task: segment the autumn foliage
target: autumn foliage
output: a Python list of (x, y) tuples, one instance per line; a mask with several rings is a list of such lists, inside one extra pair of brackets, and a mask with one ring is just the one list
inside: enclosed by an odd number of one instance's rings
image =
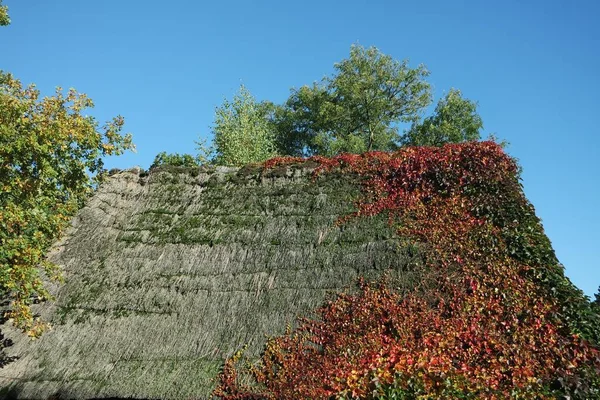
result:
[(44, 282), (44, 277), (59, 278), (60, 274), (57, 266), (47, 260), (46, 253), (50, 245), (60, 237), (71, 218), (102, 179), (103, 157), (122, 154), (126, 150), (134, 148), (130, 136), (119, 133), (125, 121), (119, 116), (100, 127), (97, 121), (86, 113), (94, 104), (86, 95), (71, 89), (66, 94), (58, 87), (54, 96), (42, 97), (34, 85), (25, 86), (11, 75), (0, 71), (0, 298), (10, 303), (2, 316), (12, 320), (14, 325), (32, 336), (39, 336), (48, 325), (32, 312), (31, 304), (51, 297)]
[[(505, 399), (598, 398), (599, 353), (597, 345), (598, 327), (586, 319), (585, 302), (564, 276), (531, 206), (523, 196), (516, 163), (492, 141), (431, 147), (408, 148), (392, 153), (343, 154), (333, 158), (313, 157), (319, 164), (315, 174), (336, 170), (360, 175), (363, 179), (363, 195), (357, 202), (357, 211), (340, 221), (386, 213), (401, 238), (409, 239), (421, 249), (425, 261), (420, 284), (408, 296), (397, 291), (389, 280), (376, 283), (360, 281), (358, 292), (339, 295), (321, 308), (316, 319), (301, 319), (296, 329), (268, 342), (261, 360), (248, 370), (238, 366), (240, 353), (225, 363), (215, 395), (224, 399), (417, 399), (457, 398), (466, 399)], [(266, 162), (266, 168), (302, 161), (294, 158), (278, 158)], [(250, 375), (255, 383), (242, 384), (241, 374)]]

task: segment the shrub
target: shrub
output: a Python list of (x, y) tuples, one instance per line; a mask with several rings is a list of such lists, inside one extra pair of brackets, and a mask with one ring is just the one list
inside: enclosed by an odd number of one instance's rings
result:
[(168, 166), (191, 167), (197, 167), (201, 165), (197, 157), (195, 157), (189, 154), (179, 154), (177, 153), (169, 154), (165, 152), (160, 152), (155, 158), (149, 169), (152, 169), (161, 166)]

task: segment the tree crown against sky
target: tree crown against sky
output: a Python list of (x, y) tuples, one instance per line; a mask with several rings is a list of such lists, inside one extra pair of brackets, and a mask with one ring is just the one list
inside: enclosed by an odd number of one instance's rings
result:
[(130, 135), (120, 134), (125, 119), (119, 116), (101, 126), (93, 117), (86, 115), (86, 111), (93, 106), (93, 102), (85, 95), (70, 89), (65, 96), (61, 88), (57, 88), (55, 95), (42, 98), (34, 85), (24, 86), (10, 74), (0, 72), (0, 226), (0, 270), (0, 295), (11, 302), (7, 315), (16, 325), (34, 336), (40, 333), (45, 325), (35, 319), (30, 307), (33, 301), (50, 297), (43, 282), (41, 271), (51, 277), (59, 277), (57, 266), (47, 261), (45, 252), (61, 234), (70, 219), (103, 178), (103, 157), (122, 154), (126, 150), (134, 148)]
[(0, 0), (0, 26), (5, 26), (10, 24), (10, 19), (8, 13), (8, 7), (4, 5), (2, 5), (2, 0)]
[[(227, 99), (217, 110), (213, 129), (217, 163), (235, 165), (264, 160), (277, 154), (295, 156), (325, 155), (330, 156), (341, 153), (361, 153), (374, 150), (391, 151), (403, 144), (440, 146), (445, 143), (478, 140), (483, 126), (474, 101), (463, 98), (460, 91), (453, 89), (440, 101), (433, 115), (422, 121), (422, 114), (431, 101), (431, 86), (426, 79), (429, 73), (425, 66), (410, 68), (407, 60), (399, 61), (373, 47), (366, 48), (358, 45), (352, 45), (349, 57), (335, 64), (335, 73), (313, 84), (291, 89), (290, 97), (282, 104), (276, 105), (268, 101), (257, 102), (244, 86), (230, 103)], [(401, 132), (402, 124), (412, 123), (412, 127), (407, 133)]]
[(483, 124), (481, 116), (477, 112), (477, 104), (471, 100), (463, 98), (461, 92), (456, 89), (451, 89), (444, 98), (440, 100), (435, 109), (434, 114), (421, 121), (413, 123), (410, 129), (402, 139), (404, 143), (408, 145), (433, 146), (440, 146), (446, 143), (458, 143), (468, 141), (475, 141), (481, 138), (480, 132), (483, 128)]
[(415, 122), (431, 101), (431, 86), (425, 79), (430, 74), (423, 65), (410, 69), (407, 60), (397, 61), (373, 47), (367, 48), (357, 45), (352, 45), (349, 57), (335, 64), (335, 73), (319, 82), (296, 89), (292, 89), (290, 96), (279, 112), (275, 114), (275, 123), (278, 128), (280, 151), (293, 155), (309, 155), (314, 154), (331, 155), (343, 152), (359, 153), (374, 150), (392, 150), (397, 147), (400, 137), (398, 122)]
[(248, 163), (263, 161), (276, 155), (275, 136), (268, 120), (268, 116), (272, 109), (270, 103), (258, 103), (248, 90), (242, 85), (232, 101), (225, 100), (223, 104), (215, 110), (215, 120), (212, 130), (214, 135), (215, 155), (215, 161), (220, 164), (241, 166)]

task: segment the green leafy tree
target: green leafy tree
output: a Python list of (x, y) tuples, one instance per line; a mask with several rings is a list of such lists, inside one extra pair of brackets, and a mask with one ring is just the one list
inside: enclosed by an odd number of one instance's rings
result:
[(215, 163), (223, 165), (239, 166), (249, 163), (263, 161), (277, 155), (274, 131), (268, 117), (273, 112), (274, 106), (267, 102), (258, 103), (248, 90), (242, 85), (232, 101), (225, 100), (221, 106), (217, 107), (215, 120), (213, 128), (215, 151)]
[(8, 13), (8, 7), (2, 5), (2, 0), (0, 0), (0, 26), (5, 26), (10, 24), (10, 19)]
[(281, 154), (293, 156), (303, 156), (328, 153), (327, 145), (319, 145), (317, 137), (320, 136), (324, 137), (332, 131), (330, 127), (329, 118), (325, 109), (330, 103), (330, 97), (325, 87), (316, 83), (311, 86), (304, 86), (298, 89), (292, 89), (290, 97), (284, 105), (276, 107), (273, 114), (273, 124), (277, 133), (277, 148)]
[(5, 316), (12, 319), (14, 324), (32, 336), (38, 336), (46, 325), (35, 318), (30, 307), (33, 302), (51, 297), (43, 282), (44, 276), (57, 279), (60, 275), (58, 268), (46, 259), (45, 254), (50, 245), (60, 236), (70, 219), (102, 179), (104, 169), (102, 157), (121, 154), (125, 150), (134, 148), (130, 136), (120, 134), (124, 121), (120, 115), (101, 127), (94, 118), (85, 114), (88, 108), (93, 107), (92, 99), (71, 89), (65, 95), (61, 88), (57, 88), (55, 95), (42, 98), (34, 85), (24, 87), (20, 81), (5, 73), (0, 73), (0, 298), (11, 303)]
[(399, 123), (417, 121), (420, 112), (431, 102), (430, 85), (424, 79), (430, 74), (423, 65), (413, 69), (408, 66), (408, 61), (398, 61), (382, 53), (375, 47), (365, 48), (354, 44), (350, 50), (350, 56), (335, 65), (335, 75), (325, 78), (319, 83), (293, 90), (283, 109), (276, 112), (274, 118), (280, 137), (278, 141), (282, 152), (293, 155), (309, 155), (314, 154), (331, 155), (341, 152), (358, 153), (373, 150), (392, 150), (397, 147), (400, 138)]
[(456, 89), (451, 89), (447, 95), (439, 101), (433, 115), (424, 119), (423, 123), (414, 123), (403, 139), (404, 144), (415, 146), (441, 146), (447, 143), (456, 143), (479, 140), (481, 131), (483, 127), (482, 119), (477, 112), (477, 104), (470, 100), (463, 98), (460, 91)]

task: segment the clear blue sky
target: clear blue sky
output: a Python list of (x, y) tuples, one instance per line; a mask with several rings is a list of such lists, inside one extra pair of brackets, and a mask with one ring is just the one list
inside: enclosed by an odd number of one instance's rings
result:
[(333, 72), (333, 64), (348, 56), (350, 44), (373, 45), (397, 59), (410, 59), (412, 66), (423, 63), (430, 69), (436, 100), (452, 87), (460, 88), (466, 97), (478, 101), (487, 134), (493, 132), (512, 143), (507, 151), (521, 161), (526, 194), (534, 205), (569, 277), (589, 296), (600, 286), (600, 235), (599, 231), (600, 165), (600, 30), (597, 20), (600, 13), (600, 2), (595, 0), (535, 1), (260, 1), (118, 0), (87, 1), (77, 0), (3, 0), (10, 10), (13, 25), (0, 29), (0, 68), (13, 73), (25, 83), (35, 82), (44, 93), (50, 94), (56, 86), (73, 87), (90, 95), (97, 105), (92, 114), (102, 121), (121, 113), (126, 119), (126, 131), (133, 133), (138, 152), (107, 161), (107, 168), (140, 165), (146, 169), (159, 151), (194, 153), (194, 141), (199, 137), (209, 138), (215, 108), (243, 82), (259, 100), (285, 101), (291, 87), (311, 83)]

